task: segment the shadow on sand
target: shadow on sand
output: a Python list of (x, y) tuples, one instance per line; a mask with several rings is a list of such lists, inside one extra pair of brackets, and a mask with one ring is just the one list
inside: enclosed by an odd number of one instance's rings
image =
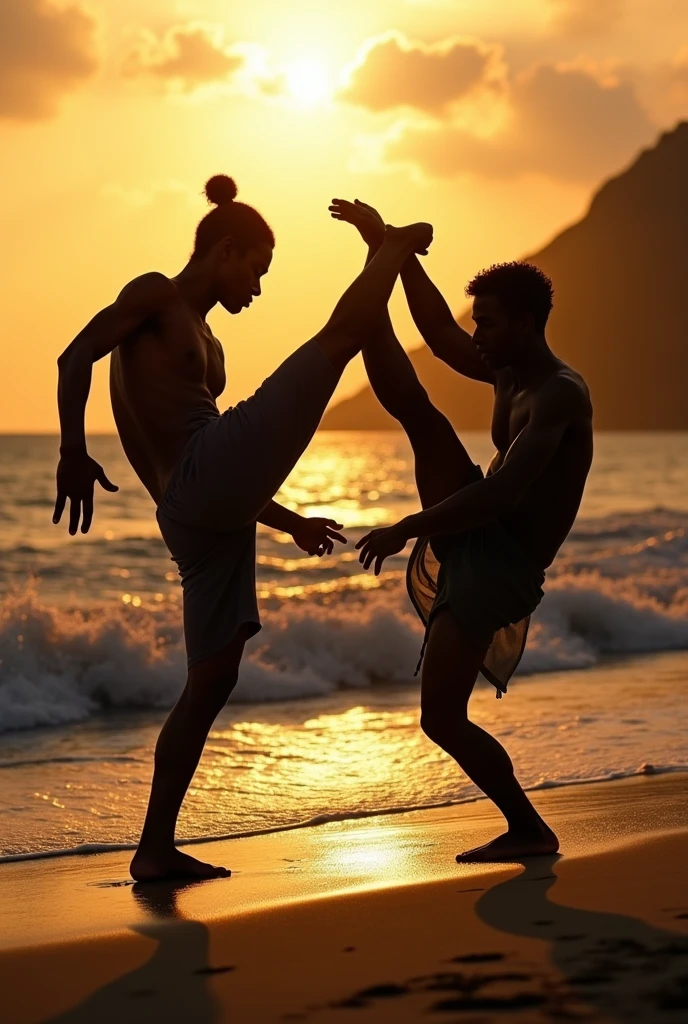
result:
[[(524, 861), (522, 873), (488, 889), (474, 905), (477, 917), (506, 940), (508, 936), (526, 937), (548, 943), (551, 966), (529, 960), (527, 952), (510, 950), (507, 941), (498, 941), (491, 952), (464, 953), (442, 963), (435, 972), (396, 983), (386, 982), (354, 993), (337, 1003), (308, 1009), (298, 1019), (314, 1019), (330, 1009), (368, 1009), (390, 1001), (399, 1007), (398, 1020), (424, 1019), (427, 1014), (489, 1014), (470, 1019), (483, 1021), (527, 1013), (528, 1022), (574, 1019), (659, 1022), (680, 1020), (688, 1007), (688, 939), (626, 915), (578, 909), (553, 902), (548, 896), (556, 881), (557, 856)], [(149, 923), (135, 925), (134, 930), (159, 944), (146, 964), (98, 990), (75, 1009), (52, 1019), (53, 1024), (107, 1024), (111, 1022), (190, 1021), (201, 1024), (216, 1021), (222, 1013), (207, 984), (210, 976), (233, 970), (231, 966), (209, 967), (209, 930), (201, 923), (184, 919), (176, 908), (181, 886), (161, 885), (133, 886), (134, 898), (152, 919)]]
[(209, 1024), (219, 1018), (219, 1007), (212, 995), (207, 981), (212, 975), (232, 971), (231, 966), (213, 968), (209, 966), (209, 931), (202, 923), (182, 918), (176, 901), (183, 890), (200, 883), (178, 884), (133, 885), (132, 892), (137, 903), (150, 917), (150, 922), (132, 926), (132, 931), (158, 942), (157, 949), (144, 965), (98, 990), (77, 1007), (51, 1019), (50, 1024), (113, 1024), (164, 1021), (168, 1024), (179, 1021)]
[[(576, 909), (551, 902), (548, 893), (557, 880), (555, 869), (559, 856), (524, 860), (522, 873), (488, 889), (474, 907), (478, 918), (498, 933), (536, 939), (550, 944), (550, 958), (556, 973), (499, 943), (493, 951), (461, 955), (446, 961), (438, 971), (394, 984), (386, 983), (358, 992), (335, 1004), (339, 1007), (366, 1008), (380, 1001), (400, 1000), (413, 995), (418, 1019), (424, 1019), (426, 1013), (489, 1013), (471, 1020), (490, 1021), (504, 1014), (527, 1013), (529, 1022), (557, 1019), (598, 1019), (617, 1021), (676, 1021), (688, 1007), (688, 940), (672, 932), (652, 927), (639, 919), (623, 915)], [(399, 1019), (410, 1019), (399, 1004)]]

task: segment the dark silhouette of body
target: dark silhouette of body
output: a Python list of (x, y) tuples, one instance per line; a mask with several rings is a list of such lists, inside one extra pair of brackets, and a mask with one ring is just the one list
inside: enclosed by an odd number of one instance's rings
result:
[[(359, 543), (361, 562), (378, 573), (385, 558), (403, 550), (410, 537), (451, 537), (498, 518), (534, 564), (545, 571), (570, 531), (579, 507), (592, 458), (592, 410), (587, 388), (581, 376), (554, 355), (545, 340), (544, 325), (549, 309), (509, 308), (498, 292), (506, 277), (507, 290), (525, 274), (527, 283), (538, 271), (516, 264), (477, 277), (473, 313), (476, 329), (473, 338), (459, 327), (443, 297), (413, 255), (402, 268), (401, 277), (414, 321), (433, 353), (460, 374), (493, 386), (495, 395), (492, 436), (497, 450), (484, 479), (476, 482), (475, 467), (448, 420), (432, 405), (409, 359), (396, 338), (387, 312), (380, 319), (376, 336), (362, 350), (371, 386), (382, 405), (404, 427), (414, 451), (416, 480), (423, 511), (387, 528), (374, 530)], [(430, 622), (422, 677), (421, 726), (428, 736), (454, 758), (466, 774), (500, 809), (508, 822), (508, 831), (485, 846), (458, 856), (458, 860), (505, 860), (556, 852), (559, 841), (534, 808), (516, 778), (510, 758), (498, 741), (468, 719), (468, 702), (488, 649), (463, 629), (449, 609), (444, 607)], [(369, 247), (368, 259), (374, 258), (386, 230), (379, 213), (364, 203), (333, 200), (332, 216), (355, 226)]]
[[(261, 294), (261, 282), (272, 261), (274, 238), (259, 213), (235, 201), (236, 187), (231, 179), (219, 175), (206, 186), (208, 199), (218, 205), (198, 226), (195, 251), (186, 267), (172, 280), (159, 273), (146, 274), (126, 285), (114, 304), (99, 312), (60, 356), (58, 397), (62, 435), (54, 523), (59, 522), (66, 504), (70, 500), (69, 533), (87, 532), (92, 522), (95, 480), (108, 490), (116, 490), (99, 465), (87, 455), (84, 418), (94, 362), (111, 353), (111, 403), (126, 456), (159, 509), (192, 438), (221, 419), (215, 403), (225, 384), (223, 355), (204, 318), (217, 303), (236, 315)], [(322, 408), (311, 409), (297, 441), (288, 448), (292, 425), (266, 413), (259, 439), (247, 433), (246, 442), (258, 447), (261, 458), (251, 469), (253, 522), (241, 522), (245, 530), (259, 522), (291, 534), (298, 545), (310, 554), (330, 553), (342, 527), (328, 519), (305, 519), (271, 500), (315, 430), (327, 401), (347, 363), (361, 348), (370, 324), (375, 323), (386, 306), (399, 270), (411, 252), (425, 252), (433, 237), (429, 224), (389, 229), (376, 258), (343, 294), (327, 324), (308, 345), (328, 374), (327, 390), (321, 380), (290, 379), (290, 386), (307, 395), (309, 386), (320, 389)], [(139, 882), (171, 878), (207, 878), (229, 875), (228, 870), (203, 863), (177, 850), (173, 840), (180, 806), (199, 761), (210, 727), (234, 688), (246, 640), (260, 625), (239, 622), (234, 632), (189, 666), (186, 686), (162, 729), (156, 748), (152, 791), (139, 847), (130, 869)], [(204, 468), (205, 485), (232, 475), (232, 451), (219, 451), (218, 463)], [(218, 537), (225, 528), (231, 544), (232, 502), (196, 511), (227, 518), (208, 527)], [(281, 476), (261, 479), (262, 463), (268, 464), (272, 447), (280, 452)], [(185, 589), (185, 636), (188, 644)], [(292, 394), (292, 408), (299, 404)]]

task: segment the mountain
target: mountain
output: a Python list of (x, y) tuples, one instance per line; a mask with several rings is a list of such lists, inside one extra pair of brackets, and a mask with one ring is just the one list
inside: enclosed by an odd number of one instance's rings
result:
[[(555, 300), (547, 335), (555, 352), (584, 375), (592, 391), (596, 428), (611, 430), (688, 430), (688, 121), (662, 136), (654, 148), (643, 151), (627, 171), (605, 183), (594, 197), (585, 218), (562, 232), (539, 253), (524, 258), (545, 270), (555, 284)], [(423, 347), (409, 354), (432, 399), (459, 429), (483, 429), (489, 427), (492, 389), (461, 378)], [(367, 387), (330, 409), (322, 423), (324, 429), (384, 429), (396, 426)], [(470, 331), (470, 314), (464, 313), (458, 321)]]

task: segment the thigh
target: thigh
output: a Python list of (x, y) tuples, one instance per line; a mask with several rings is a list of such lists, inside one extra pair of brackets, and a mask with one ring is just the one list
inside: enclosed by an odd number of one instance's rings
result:
[(476, 467), (448, 419), (428, 401), (427, 406), (406, 428), (414, 453), (416, 482), (422, 507), (426, 508), (438, 504), (466, 485), (475, 481)]
[(277, 492), (298, 461), (314, 435), (340, 377), (315, 342), (309, 342), (294, 353), (265, 381), (255, 393), (220, 417), (214, 429), (206, 432), (207, 446), (200, 450), (204, 485), (216, 504), (223, 506), (232, 517), (232, 525), (237, 527), (254, 520)]
[(486, 649), (472, 644), (462, 631), (448, 608), (443, 608), (433, 619), (430, 625), (422, 672), (421, 707), (424, 715), (434, 716), (441, 714), (452, 718), (465, 717), (468, 702), (486, 653)]

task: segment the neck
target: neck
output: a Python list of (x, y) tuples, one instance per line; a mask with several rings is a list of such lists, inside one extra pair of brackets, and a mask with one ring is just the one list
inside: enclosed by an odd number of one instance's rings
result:
[(217, 302), (212, 284), (210, 282), (208, 271), (203, 260), (196, 261), (190, 261), (177, 276), (173, 279), (184, 300), (204, 319)]
[(526, 349), (519, 353), (518, 358), (510, 364), (510, 368), (514, 375), (517, 384), (520, 388), (524, 388), (552, 370), (560, 362), (549, 347), (544, 334), (537, 336), (531, 344)]

